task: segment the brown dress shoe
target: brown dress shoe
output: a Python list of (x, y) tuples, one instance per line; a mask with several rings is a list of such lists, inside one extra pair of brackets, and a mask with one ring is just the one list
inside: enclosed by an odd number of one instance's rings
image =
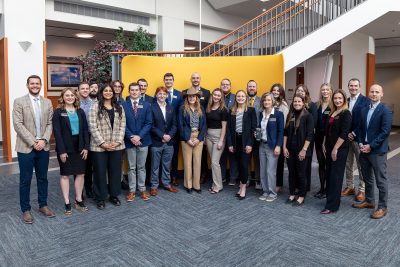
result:
[(140, 191), (141, 197), (144, 201), (146, 201), (150, 199), (150, 197), (147, 191), (142, 191), (141, 193)]
[(179, 190), (171, 186), (169, 187), (165, 187), (165, 191), (166, 190), (173, 193), (177, 193), (178, 191)]
[(354, 208), (361, 209), (367, 208), (370, 209), (374, 209), (375, 207), (375, 205), (374, 204), (367, 201), (364, 201), (360, 203), (356, 203), (352, 204), (353, 209)]
[(135, 199), (135, 193), (133, 192), (129, 192), (126, 197), (127, 201), (130, 202), (134, 201)]
[(355, 196), (355, 200), (359, 202), (361, 202), (365, 201), (365, 192), (359, 191), (357, 195)]
[(350, 188), (346, 187), (341, 193), (342, 198), (343, 197), (345, 196), (354, 195), (355, 193), (355, 192), (354, 188)]
[(150, 192), (150, 195), (153, 196), (157, 196), (158, 191), (156, 190), (158, 189), (152, 188)]
[(54, 212), (49, 208), (47, 206), (43, 206), (45, 207), (39, 208), (39, 212), (41, 213), (48, 218), (52, 218), (56, 216)]
[(33, 217), (30, 211), (25, 211), (24, 213), (23, 211), (23, 215), (22, 217), (25, 224), (32, 224), (33, 222)]
[(384, 215), (385, 217), (387, 213), (387, 209), (379, 209), (375, 210), (371, 215), (371, 218), (376, 219), (380, 219), (384, 217)]
[(172, 183), (174, 186), (178, 186), (179, 185), (178, 180), (178, 178), (176, 177), (172, 177)]

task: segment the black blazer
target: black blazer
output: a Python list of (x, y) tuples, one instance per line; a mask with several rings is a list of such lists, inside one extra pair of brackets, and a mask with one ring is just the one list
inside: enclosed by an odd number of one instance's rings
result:
[(161, 109), (157, 101), (152, 104), (152, 115), (153, 121), (151, 131), (152, 142), (152, 146), (159, 147), (163, 145), (162, 138), (165, 134), (171, 135), (171, 140), (166, 145), (173, 145), (174, 141), (174, 137), (177, 131), (177, 122), (175, 113), (174, 109), (171, 105), (167, 104), (166, 107), (166, 119), (164, 119)]
[[(73, 142), (72, 137), (71, 127), (67, 111), (63, 109), (58, 108), (54, 111), (52, 120), (54, 133), (56, 144), (56, 150), (59, 155), (65, 153), (70, 153), (74, 152)], [(79, 152), (85, 149), (89, 150), (90, 146), (88, 126), (87, 120), (85, 114), (81, 108), (77, 109), (77, 113), (79, 121)]]
[[(296, 122), (294, 116), (290, 121), (288, 127), (285, 128), (283, 135), (287, 137), (286, 148), (290, 150), (294, 149), (297, 154), (303, 148), (305, 141), (310, 141), (310, 143), (313, 141), (314, 131), (314, 122), (313, 117), (309, 111), (305, 110), (303, 116), (300, 120), (299, 127), (295, 133), (295, 124)], [(311, 156), (313, 147), (310, 144), (306, 153), (306, 156)], [(294, 141), (298, 144), (296, 148), (291, 147), (292, 141)]]
[(312, 102), (311, 101), (308, 105), (307, 109), (311, 114), (312, 115), (314, 124), (314, 128), (318, 127), (317, 126), (318, 116), (318, 108), (316, 103)]
[[(246, 113), (245, 111), (243, 115), (242, 132), (242, 138), (243, 150), (247, 146), (253, 146), (254, 140), (254, 133), (257, 126), (257, 118), (255, 109), (252, 107), (248, 107)], [(228, 116), (227, 131), (227, 146), (233, 146), (236, 150), (236, 116), (230, 112)]]
[(331, 127), (329, 125), (329, 120), (330, 116), (327, 120), (326, 127), (326, 135), (325, 146), (328, 151), (331, 151), (335, 145), (338, 139), (338, 138), (342, 138), (345, 142), (339, 147), (341, 148), (345, 148), (349, 147), (349, 144), (348, 135), (351, 129), (352, 123), (352, 116), (350, 111), (348, 110), (344, 110), (344, 111), (334, 117), (334, 119), (333, 123)]

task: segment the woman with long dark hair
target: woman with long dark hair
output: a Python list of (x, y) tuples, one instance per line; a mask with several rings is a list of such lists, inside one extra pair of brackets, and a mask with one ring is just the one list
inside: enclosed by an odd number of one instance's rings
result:
[(94, 174), (93, 180), (95, 200), (98, 208), (105, 209), (105, 200), (109, 194), (109, 201), (116, 206), (120, 206), (120, 200), (117, 198), (121, 191), (121, 163), (123, 150), (125, 149), (124, 141), (125, 129), (126, 125), (125, 114), (123, 109), (115, 97), (114, 91), (110, 85), (105, 85), (99, 90), (98, 97), (98, 102), (93, 104), (89, 113), (89, 122), (91, 134), (90, 148), (92, 155)]
[(341, 89), (334, 91), (332, 98), (333, 105), (326, 129), (326, 135), (323, 141), (322, 148), (326, 157), (327, 201), (325, 207), (321, 212), (321, 214), (329, 214), (334, 213), (339, 209), (341, 196), (341, 190), (343, 182), (345, 167), (349, 149), (349, 142), (348, 135), (350, 131), (352, 122), (351, 112), (348, 109), (347, 98), (345, 92)]
[(75, 189), (75, 201), (74, 205), (77, 210), (82, 211), (87, 211), (87, 208), (82, 199), (82, 194), (84, 183), (84, 177), (89, 147), (89, 137), (88, 126), (85, 113), (80, 107), (80, 102), (76, 91), (71, 88), (66, 88), (62, 91), (58, 100), (58, 104), (57, 108), (54, 112), (52, 120), (56, 146), (57, 157), (60, 167), (60, 183), (65, 205), (65, 209), (64, 213), (68, 215), (72, 214), (72, 210), (69, 198), (69, 176), (74, 175), (75, 177), (74, 185)]
[(209, 190), (211, 194), (217, 193), (223, 189), (223, 185), (222, 181), (220, 161), (221, 156), (224, 150), (226, 130), (228, 115), (227, 109), (226, 109), (223, 97), (223, 91), (219, 88), (213, 89), (213, 91), (209, 100), (206, 111), (207, 126), (206, 145), (209, 154), (211, 159), (211, 164), (213, 184)]
[(228, 117), (228, 124), (227, 145), (230, 153), (234, 153), (236, 160), (230, 163), (232, 164), (237, 164), (239, 172), (240, 183), (240, 187), (239, 191), (236, 195), (240, 201), (246, 198), (246, 186), (248, 178), (248, 170), (251, 153), (253, 149), (254, 139), (254, 134), (256, 129), (257, 121), (255, 108), (247, 106), (247, 95), (244, 90), (240, 90), (236, 93), (235, 102)]
[[(281, 84), (277, 83), (271, 86), (270, 92), (273, 96), (275, 101), (274, 108), (278, 111), (282, 112), (284, 117), (284, 122), (286, 122), (287, 116), (289, 112), (289, 106), (286, 100), (285, 95), (285, 90), (284, 88)], [(276, 192), (278, 193), (282, 191), (283, 183), (284, 166), (285, 158), (283, 154), (283, 150), (282, 149), (278, 159), (276, 174)]]
[[(283, 146), (284, 154), (286, 158), (289, 171), (289, 197), (286, 203), (291, 204), (294, 206), (300, 206), (304, 204), (305, 198), (307, 191), (307, 180), (306, 173), (307, 157), (310, 157), (311, 153), (311, 147), (310, 145), (313, 139), (314, 129), (314, 124), (312, 115), (307, 111), (304, 97), (300, 95), (295, 95), (292, 102), (285, 127)], [(299, 191), (297, 199), (296, 198), (296, 186)]]

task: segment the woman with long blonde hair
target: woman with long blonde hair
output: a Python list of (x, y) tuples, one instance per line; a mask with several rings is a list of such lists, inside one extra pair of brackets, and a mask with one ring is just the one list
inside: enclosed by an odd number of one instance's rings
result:
[(180, 135), (184, 164), (184, 187), (188, 193), (192, 193), (193, 189), (196, 193), (201, 193), (200, 179), (202, 151), (203, 149), (203, 143), (206, 131), (206, 122), (205, 113), (200, 104), (200, 93), (195, 88), (191, 87), (186, 91), (184, 103), (180, 108), (178, 116)]

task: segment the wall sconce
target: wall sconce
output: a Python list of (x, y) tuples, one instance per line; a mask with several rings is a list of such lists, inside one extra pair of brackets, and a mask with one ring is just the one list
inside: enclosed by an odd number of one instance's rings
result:
[(19, 42), (18, 42), (23, 50), (26, 52), (32, 44), (31, 42), (27, 41), (21, 41)]

